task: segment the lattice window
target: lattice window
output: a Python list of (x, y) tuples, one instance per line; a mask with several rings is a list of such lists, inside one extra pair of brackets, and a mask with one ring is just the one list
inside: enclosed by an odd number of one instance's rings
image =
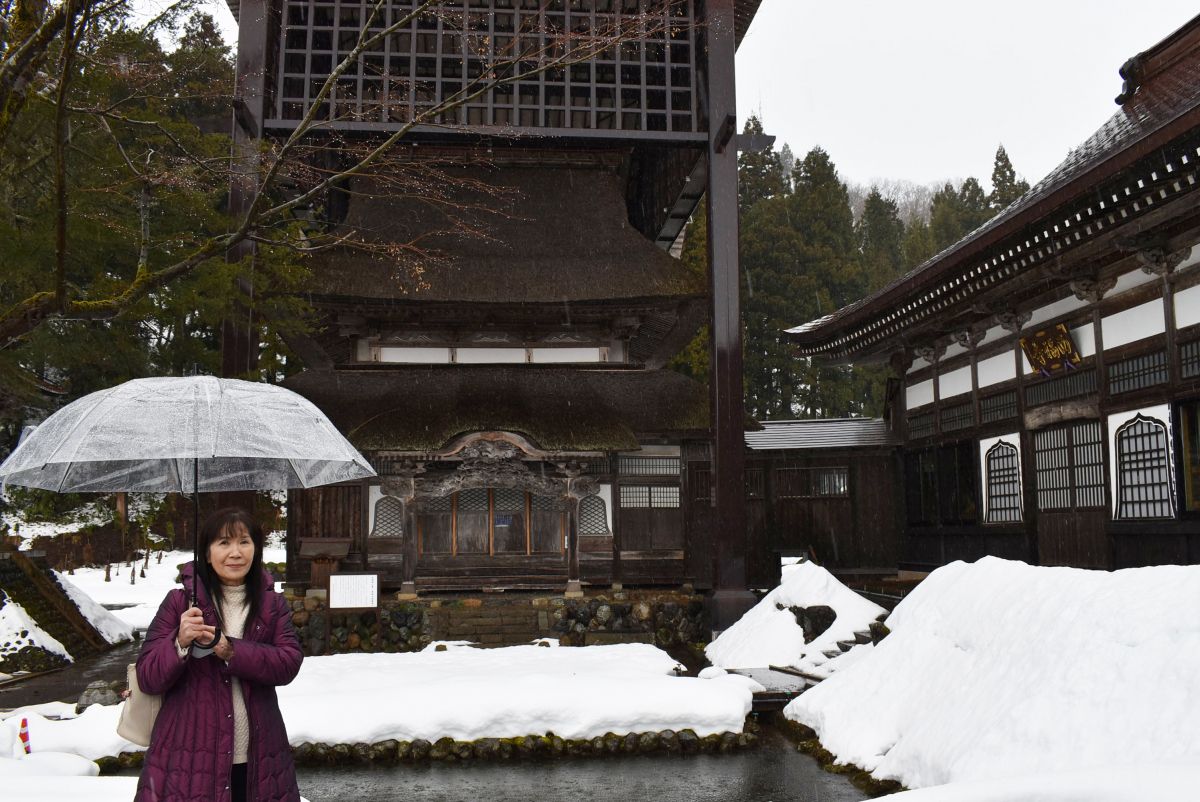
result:
[(1096, 378), (1094, 369), (1087, 369), (1074, 371), (1060, 377), (1040, 382), (1026, 388), (1026, 405), (1033, 406), (1049, 403), (1092, 393), (1096, 391)]
[(1022, 518), (1019, 452), (1014, 445), (1001, 441), (991, 447), (985, 454), (987, 497), (987, 523), (1019, 522)]
[(917, 439), (931, 436), (935, 430), (935, 420), (933, 412), (928, 412), (908, 417), (908, 424), (909, 435), (911, 439)]
[(603, 498), (596, 496), (588, 496), (580, 500), (579, 511), (579, 535), (587, 535), (604, 536), (610, 534), (607, 515), (607, 506)]
[[(691, 132), (701, 130), (697, 106), (695, 30), (697, 26), (693, 0), (666, 2), (615, 2), (611, 0), (573, 0), (568, 4), (535, 0), (445, 0), (438, 12), (421, 15), (375, 44), (338, 79), (333, 95), (318, 111), (317, 119), (349, 124), (396, 127), (420, 112), (485, 87), (491, 75), (528, 77), (493, 88), (428, 122), (466, 125)], [(277, 74), (277, 117), (283, 120), (301, 120), (335, 65), (354, 47), (362, 25), (370, 18), (371, 3), (366, 0), (342, 0), (337, 5), (319, 0), (284, 0)], [(636, 24), (641, 34), (597, 52), (595, 58), (535, 72), (548, 59), (563, 57), (567, 40), (581, 47)], [(372, 24), (371, 32), (403, 20), (422, 0), (392, 0)]]
[(1109, 391), (1113, 394), (1128, 392), (1164, 383), (1169, 380), (1167, 357), (1165, 351), (1159, 351), (1116, 362), (1109, 367)]
[(533, 511), (561, 511), (563, 507), (562, 497), (546, 495), (531, 495), (531, 506)]
[(590, 475), (604, 475), (609, 473), (611, 469), (609, 458), (604, 457), (584, 460), (581, 464), (583, 472)]
[(830, 467), (813, 469), (811, 476), (812, 495), (817, 496), (848, 496), (848, 467)]
[(650, 508), (650, 486), (622, 485), (620, 488), (620, 504), (622, 508)]
[(446, 495), (444, 496), (430, 498), (422, 501), (420, 509), (424, 512), (433, 513), (449, 513), (453, 512), (453, 495)]
[(471, 489), (458, 492), (458, 513), (468, 513), (487, 512), (488, 508), (488, 493), (486, 489)]
[(1102, 440), (1099, 421), (1086, 421), (1034, 432), (1034, 460), (1038, 510), (1048, 510), (1099, 507), (1104, 506), (1104, 470)]
[(375, 503), (373, 527), (369, 537), (376, 538), (390, 537), (394, 538), (403, 537), (404, 533), (404, 503), (397, 498), (389, 496), (385, 496)]
[(807, 469), (797, 468), (778, 468), (775, 472), (775, 493), (778, 498), (802, 498), (809, 496), (809, 477)]
[(621, 456), (619, 460), (619, 470), (622, 475), (631, 476), (679, 476), (681, 472), (681, 459), (677, 457), (641, 457)]
[(1188, 343), (1183, 344), (1180, 349), (1181, 367), (1181, 373), (1184, 378), (1192, 378), (1200, 376), (1200, 341), (1193, 341)]
[(980, 403), (981, 413), (981, 422), (986, 424), (1010, 419), (1017, 417), (1017, 398), (1015, 390), (1002, 393), (981, 399)]
[(973, 403), (965, 403), (942, 409), (940, 415), (942, 432), (947, 432), (970, 428), (974, 423)]
[(1081, 422), (1072, 425), (1075, 502), (1076, 507), (1102, 507), (1105, 503), (1105, 486), (1106, 482), (1101, 427), (1099, 422)]
[(1115, 441), (1117, 465), (1117, 504), (1116, 519), (1148, 519), (1172, 517), (1171, 470), (1168, 448), (1167, 426), (1160, 421), (1140, 415), (1122, 426), (1116, 432)]
[(650, 507), (655, 508), (680, 508), (680, 488), (676, 486), (650, 486)]

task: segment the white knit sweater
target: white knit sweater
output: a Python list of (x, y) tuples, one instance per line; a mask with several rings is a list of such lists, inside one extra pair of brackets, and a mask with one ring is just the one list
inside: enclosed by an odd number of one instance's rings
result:
[[(238, 586), (222, 586), (223, 597), (221, 607), (224, 634), (230, 638), (242, 638), (248, 611), (246, 585)], [(246, 763), (248, 758), (250, 731), (243, 691), (238, 678), (234, 677), (231, 682), (232, 692), (234, 735), (233, 764)]]

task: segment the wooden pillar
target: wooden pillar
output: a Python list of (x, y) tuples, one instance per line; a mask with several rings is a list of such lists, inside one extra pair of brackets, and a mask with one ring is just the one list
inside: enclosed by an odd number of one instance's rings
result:
[[(259, 141), (263, 134), (263, 123), (266, 118), (266, 56), (268, 45), (270, 5), (266, 0), (241, 0), (240, 6), (232, 136), (232, 178), (230, 187), (229, 210), (232, 225), (237, 225), (250, 207), (256, 191), (259, 162)], [(258, 362), (258, 336), (253, 332), (257, 324), (250, 305), (239, 304), (231, 317), (221, 323), (221, 374), (226, 377), (242, 376), (254, 370)], [(226, 256), (228, 262), (236, 263), (255, 253), (253, 243), (244, 242), (230, 249)], [(238, 285), (252, 300), (254, 290), (252, 279), (248, 277)]]
[(567, 509), (567, 557), (568, 579), (566, 591), (564, 595), (569, 598), (577, 598), (583, 596), (580, 574), (578, 543), (579, 499), (568, 493), (566, 497)]
[(707, 191), (709, 276), (712, 301), (710, 403), (714, 443), (712, 466), (714, 481), (714, 589), (710, 612), (713, 630), (724, 630), (737, 621), (756, 601), (747, 588), (747, 539), (744, 490), (744, 424), (742, 343), (739, 299), (737, 133), (735, 78), (735, 0), (708, 0), (705, 34), (707, 42), (708, 152), (709, 179)]

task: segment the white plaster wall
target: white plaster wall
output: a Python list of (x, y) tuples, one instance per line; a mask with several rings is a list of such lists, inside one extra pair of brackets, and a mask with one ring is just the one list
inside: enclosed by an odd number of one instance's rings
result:
[(1160, 280), (1158, 276), (1149, 274), (1139, 268), (1118, 277), (1117, 282), (1113, 289), (1106, 294), (1106, 298), (1111, 298), (1129, 290), (1145, 284)]
[(605, 501), (606, 513), (608, 529), (610, 533), (614, 531), (613, 524), (613, 488), (611, 484), (603, 483), (599, 485), (599, 491), (598, 496)]
[[(1023, 474), (1024, 468), (1020, 437), (1018, 433), (1009, 434), (980, 440), (979, 454), (980, 466), (979, 473), (981, 488), (981, 496), (985, 501), (983, 520), (987, 520), (987, 503), (991, 500), (987, 499), (987, 467), (986, 456), (988, 451), (999, 442), (1004, 442), (1016, 448), (1018, 459), (1018, 466), (1023, 488)], [(1023, 521), (1024, 509), (1024, 497), (1022, 493), (1021, 502), (1021, 513)]]
[(948, 344), (942, 359), (945, 360), (968, 352), (968, 349), (962, 345), (956, 342)]
[(969, 365), (952, 371), (938, 377), (939, 385), (939, 395), (942, 400), (970, 392), (972, 388), (971, 369)]
[(393, 363), (444, 364), (450, 362), (450, 348), (413, 347), (385, 346), (379, 349), (381, 362)]
[(383, 497), (381, 485), (374, 484), (369, 487), (368, 494), (368, 513), (367, 532), (368, 536), (373, 532), (374, 524), (375, 506)]
[(1029, 322), (1023, 327), (1027, 329), (1036, 327), (1039, 323), (1050, 320), (1087, 306), (1087, 302), (1079, 299), (1072, 294), (1065, 298), (1052, 304), (1032, 310)]
[(910, 374), (929, 367), (931, 363), (921, 357), (914, 357), (913, 362), (907, 373)]
[(1139, 414), (1163, 422), (1167, 427), (1168, 462), (1172, 467), (1171, 475), (1172, 515), (1178, 509), (1175, 497), (1177, 490), (1174, 485), (1174, 473), (1175, 459), (1172, 433), (1174, 429), (1169, 405), (1164, 404), (1146, 407), (1110, 415), (1107, 422), (1107, 443), (1110, 457), (1108, 461), (1109, 489), (1113, 507), (1110, 514), (1115, 517), (1117, 502), (1117, 462), (1116, 431)]
[(536, 363), (566, 363), (601, 362), (601, 349), (594, 347), (563, 347), (559, 348), (530, 348), (530, 361)]
[(1163, 304), (1161, 299), (1154, 300), (1104, 318), (1101, 322), (1105, 349), (1114, 348), (1165, 332)]
[(979, 387), (983, 388), (1016, 378), (1016, 365), (1013, 354), (1009, 352), (1004, 352), (995, 356), (981, 360), (977, 364), (977, 371)]
[(1094, 355), (1096, 351), (1094, 325), (1089, 323), (1083, 326), (1069, 330), (1070, 335), (1081, 357), (1085, 358)]
[(906, 388), (906, 409), (911, 409), (928, 404), (933, 402), (934, 398), (933, 380), (927, 380), (910, 386)]
[[(1200, 323), (1200, 284), (1175, 293), (1174, 298), (1174, 304), (1176, 327), (1180, 328)], [(1193, 250), (1200, 253), (1200, 247)]]
[(1200, 247), (1193, 245), (1190, 249), (1189, 253), (1180, 264), (1176, 268), (1177, 271), (1184, 270), (1200, 263)]
[(526, 362), (526, 352), (523, 348), (458, 348), (456, 352), (456, 361), (460, 364), (499, 364), (522, 363)]

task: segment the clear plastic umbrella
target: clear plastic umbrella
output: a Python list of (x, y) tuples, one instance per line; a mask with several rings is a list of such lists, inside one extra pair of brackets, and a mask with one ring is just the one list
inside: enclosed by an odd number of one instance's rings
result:
[[(143, 378), (85, 396), (56, 412), (27, 436), (0, 466), (0, 482), (61, 492), (175, 492), (184, 493), (305, 488), (375, 476), (371, 466), (311, 402), (286, 389), (267, 384), (211, 377)], [(198, 505), (194, 505), (196, 523), (193, 533), (198, 533)]]
[(210, 377), (137, 379), (78, 399), (50, 417), (30, 434), (0, 466), (0, 482), (64, 492), (196, 492), (210, 492), (304, 488), (375, 476), (369, 464), (312, 403), (289, 390), (268, 384)]

